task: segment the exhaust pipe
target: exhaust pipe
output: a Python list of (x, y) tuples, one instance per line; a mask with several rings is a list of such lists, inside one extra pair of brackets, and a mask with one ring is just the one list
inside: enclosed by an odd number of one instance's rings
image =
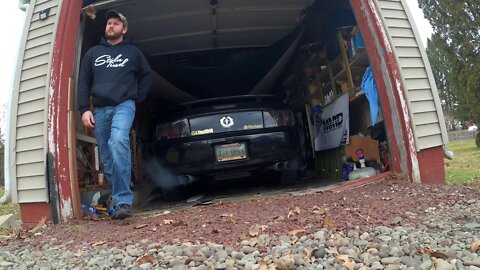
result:
[(177, 175), (178, 183), (176, 183), (180, 186), (185, 186), (190, 184), (199, 180), (198, 178), (192, 175), (179, 175), (178, 177)]
[(270, 168), (276, 171), (280, 171), (286, 169), (286, 164), (289, 162), (281, 161), (279, 162), (277, 162), (270, 166)]
[(296, 160), (288, 160), (286, 161), (280, 161), (275, 163), (269, 167), (271, 169), (276, 171), (293, 170), (298, 170), (299, 168), (298, 161)]

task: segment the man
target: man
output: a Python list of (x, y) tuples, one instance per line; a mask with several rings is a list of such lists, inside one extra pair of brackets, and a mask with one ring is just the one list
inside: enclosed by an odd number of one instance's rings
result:
[[(105, 37), (100, 44), (88, 50), (82, 61), (77, 98), (78, 107), (82, 117), (82, 124), (88, 128), (93, 128), (99, 149), (100, 160), (103, 164), (104, 173), (112, 190), (112, 198), (114, 205), (112, 219), (123, 219), (131, 216), (130, 208), (133, 201), (133, 194), (130, 187), (131, 175), (131, 157), (129, 136), (135, 114), (136, 104), (144, 100), (153, 78), (148, 62), (141, 51), (124, 37), (128, 30), (128, 23), (125, 16), (113, 10), (109, 10), (106, 14), (107, 21), (105, 31)], [(90, 109), (90, 95), (93, 99), (93, 113)]]

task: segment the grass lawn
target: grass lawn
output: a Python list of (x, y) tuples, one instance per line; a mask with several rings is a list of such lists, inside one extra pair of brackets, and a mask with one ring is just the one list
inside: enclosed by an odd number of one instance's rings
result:
[(459, 184), (464, 185), (471, 185), (480, 186), (480, 148), (476, 148), (475, 139), (465, 140), (452, 142), (447, 145), (448, 150), (453, 151), (456, 157), (452, 160), (445, 159), (446, 181), (449, 184), (455, 185)]
[[(0, 204), (0, 216), (10, 214), (14, 214), (16, 219), (20, 219), (20, 209), (18, 204), (10, 203), (6, 204)], [(1, 188), (0, 189), (0, 197), (2, 197), (4, 193), (4, 191), (3, 187)]]

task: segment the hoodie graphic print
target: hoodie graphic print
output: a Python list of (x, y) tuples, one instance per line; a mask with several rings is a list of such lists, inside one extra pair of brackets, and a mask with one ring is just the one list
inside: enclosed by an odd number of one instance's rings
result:
[(141, 51), (127, 40), (115, 45), (110, 45), (104, 39), (101, 44), (93, 47), (87, 51), (82, 61), (77, 96), (78, 107), (81, 114), (90, 109), (90, 96), (93, 96), (93, 103), (94, 107), (114, 106), (126, 100), (131, 99), (139, 103), (145, 99), (153, 79), (153, 75), (147, 60)]

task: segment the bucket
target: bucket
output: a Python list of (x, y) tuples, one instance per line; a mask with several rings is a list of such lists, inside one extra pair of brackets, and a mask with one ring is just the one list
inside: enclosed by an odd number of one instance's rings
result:
[(365, 178), (374, 176), (377, 174), (375, 169), (370, 167), (364, 167), (366, 168), (357, 169), (351, 172), (348, 177), (349, 180), (353, 180)]

